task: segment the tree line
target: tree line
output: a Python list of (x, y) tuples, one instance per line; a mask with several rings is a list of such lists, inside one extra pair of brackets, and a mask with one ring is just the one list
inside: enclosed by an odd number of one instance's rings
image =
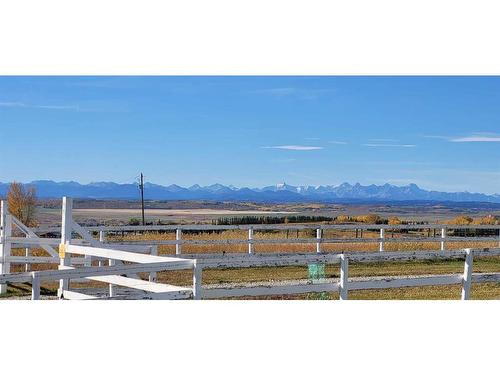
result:
[(320, 222), (330, 222), (335, 220), (335, 218), (323, 216), (308, 216), (299, 215), (295, 216), (286, 216), (282, 217), (272, 216), (254, 216), (232, 217), (224, 217), (212, 220), (212, 225), (244, 225), (263, 224), (267, 225), (282, 224), (297, 223)]

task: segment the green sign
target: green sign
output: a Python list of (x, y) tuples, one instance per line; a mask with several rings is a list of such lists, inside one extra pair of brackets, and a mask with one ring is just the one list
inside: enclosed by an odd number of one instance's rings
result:
[(324, 279), (326, 278), (325, 273), (325, 265), (323, 264), (309, 264), (308, 268), (309, 274), (309, 279), (314, 280)]
[[(309, 264), (308, 267), (309, 279), (313, 282), (311, 283), (320, 282), (324, 279), (326, 278), (325, 268), (325, 264)], [(314, 293), (312, 299), (316, 299), (325, 300), (330, 299), (328, 293), (324, 292), (320, 293)]]

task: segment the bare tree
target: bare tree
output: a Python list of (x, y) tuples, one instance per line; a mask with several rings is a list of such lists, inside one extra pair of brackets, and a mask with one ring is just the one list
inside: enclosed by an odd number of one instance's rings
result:
[(22, 184), (15, 182), (10, 184), (7, 195), (7, 199), (10, 213), (15, 216), (24, 224), (28, 226), (32, 226), (36, 225), (35, 212), (37, 200), (35, 187), (25, 188)]

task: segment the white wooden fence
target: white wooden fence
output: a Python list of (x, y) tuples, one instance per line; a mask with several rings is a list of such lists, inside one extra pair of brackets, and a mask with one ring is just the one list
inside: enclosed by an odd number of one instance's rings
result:
[[(390, 226), (386, 225), (257, 225), (235, 226), (194, 225), (174, 226), (169, 225), (147, 226), (82, 227), (72, 219), (72, 199), (63, 197), (62, 224), (60, 228), (27, 228), (16, 218), (9, 214), (5, 201), (1, 203), (0, 262), (0, 293), (5, 293), (7, 282), (31, 282), (33, 286), (33, 299), (38, 298), (40, 281), (59, 280), (59, 298), (91, 299), (96, 297), (77, 293), (70, 290), (70, 280), (95, 280), (110, 283), (108, 298), (116, 298), (115, 285), (142, 291), (144, 298), (216, 298), (267, 295), (276, 295), (318, 292), (339, 292), (341, 300), (347, 299), (349, 290), (392, 288), (411, 286), (462, 284), (462, 299), (469, 299), (470, 282), (499, 282), (499, 274), (472, 274), (473, 256), (500, 256), (500, 249), (480, 249), (446, 250), (446, 241), (457, 242), (497, 241), (498, 237), (472, 237), (446, 236), (450, 229), (476, 229), (499, 230), (500, 226), (483, 225), (479, 226), (407, 225)], [(313, 263), (340, 264), (340, 280), (316, 283), (221, 288), (202, 286), (202, 269), (218, 268), (271, 267), (290, 265), (307, 265)], [(357, 280), (349, 277), (349, 262), (375, 262), (420, 259), (435, 259), (464, 257), (465, 262), (463, 275), (435, 275), (401, 278), (372, 278), (368, 280)], [(175, 231), (176, 240), (105, 243), (106, 233), (126, 231)], [(215, 254), (183, 254), (182, 248), (184, 244), (204, 245), (209, 244), (248, 244), (248, 254), (227, 254), (222, 256)], [(193, 288), (186, 288), (156, 283), (156, 272), (173, 269), (193, 269)], [(198, 231), (243, 230), (248, 232), (248, 239), (214, 240), (195, 240), (183, 239), (182, 232)], [(316, 253), (256, 254), (255, 244), (316, 244)], [(327, 243), (379, 243), (379, 253), (340, 253), (324, 252), (321, 245)], [(441, 242), (440, 251), (386, 252), (384, 245), (388, 242)], [(315, 229), (316, 238), (256, 239), (255, 232), (269, 230), (300, 230)], [(323, 231), (329, 229), (349, 231), (376, 230), (381, 232), (379, 238), (323, 238)], [(59, 270), (10, 274), (11, 263), (26, 264), (26, 271), (31, 263), (59, 263)], [(441, 230), (440, 238), (419, 236), (390, 238), (385, 237), (388, 230)], [(176, 245), (176, 257), (157, 257), (157, 245)], [(11, 246), (26, 246), (26, 256), (11, 256)], [(28, 250), (33, 247), (42, 247), (48, 256), (31, 256)], [(60, 232), (61, 238), (40, 238), (36, 233)], [(148, 272), (150, 276), (148, 281), (141, 280), (136, 276), (136, 272)], [(13, 227), (23, 233), (24, 237), (13, 237)], [(92, 236), (91, 232), (100, 232), (99, 241)], [(98, 260), (100, 267), (92, 267), (92, 260)], [(138, 263), (134, 265), (124, 265), (122, 261)]]
[[(106, 233), (140, 232), (174, 232), (176, 240), (113, 241), (113, 243), (151, 245), (176, 245), (176, 255), (183, 254), (183, 245), (233, 245), (244, 244), (248, 245), (248, 254), (255, 254), (255, 245), (286, 244), (315, 244), (317, 253), (323, 253), (322, 244), (370, 244), (377, 243), (381, 252), (385, 251), (385, 243), (439, 243), (442, 251), (446, 250), (446, 243), (475, 242), (496, 242), (500, 247), (500, 225), (438, 225), (434, 224), (422, 225), (352, 225), (347, 225), (162, 225), (140, 226), (104, 226), (84, 227), (89, 232), (99, 232), (99, 236), (105, 243)], [(229, 231), (245, 231), (249, 235), (244, 239), (231, 239), (209, 240), (189, 239), (183, 238), (183, 233), (191, 231), (209, 232), (214, 231)], [(257, 231), (276, 231), (289, 232), (295, 230), (307, 230), (315, 232), (315, 237), (307, 238), (290, 238), (260, 239), (254, 237)], [(352, 232), (375, 231), (379, 232), (378, 238), (349, 237), (325, 238), (323, 234), (327, 230), (334, 230), (347, 233)], [(451, 230), (488, 230), (498, 232), (493, 236), (451, 236), (447, 233)], [(391, 237), (387, 236), (388, 232), (419, 230), (438, 230), (439, 237), (419, 235), (413, 235)], [(37, 233), (58, 233), (62, 229), (57, 227), (32, 229)]]
[[(471, 283), (500, 282), (500, 273), (473, 273), (473, 260), (475, 256), (500, 256), (500, 248), (490, 249), (471, 249), (455, 250), (444, 253), (437, 251), (426, 252), (420, 251), (406, 252), (331, 254), (263, 254), (248, 256), (237, 255), (213, 256), (206, 255), (196, 260), (138, 254), (127, 251), (71, 245), (63, 246), (65, 257), (69, 254), (88, 255), (118, 261), (125, 261), (138, 263), (125, 265), (121, 264), (107, 267), (90, 267), (78, 268), (62, 266), (57, 270), (5, 275), (0, 275), (0, 282), (23, 283), (32, 282), (32, 299), (40, 299), (40, 282), (48, 280), (63, 280), (67, 282), (60, 294), (60, 298), (69, 299), (96, 299), (97, 297), (70, 290), (70, 280), (83, 278), (110, 284), (109, 295), (100, 298), (124, 298), (115, 294), (113, 286), (121, 286), (143, 292), (132, 296), (133, 298), (154, 299), (211, 299), (330, 292), (339, 292), (340, 300), (347, 300), (349, 291), (461, 284), (461, 297), (463, 301), (470, 298)], [(270, 285), (236, 286), (227, 287), (203, 285), (203, 270), (223, 268), (275, 267), (297, 265), (296, 266), (312, 264), (340, 264), (340, 279), (311, 281), (304, 283), (290, 282), (286, 284)], [(464, 270), (462, 274), (443, 275), (428, 275), (408, 277), (375, 277), (362, 279), (349, 277), (349, 263), (367, 263), (371, 262), (448, 259), (449, 258), (464, 258)], [(193, 284), (192, 288), (157, 283), (153, 273), (164, 271), (193, 269)], [(140, 279), (136, 274), (142, 272), (150, 272), (149, 281)]]
[[(289, 283), (285, 285), (247, 286), (238, 287), (232, 286), (228, 288), (221, 287), (200, 286), (200, 298), (221, 298), (251, 296), (278, 295), (326, 292), (339, 292), (341, 301), (348, 299), (348, 292), (356, 290), (381, 289), (442, 285), (462, 284), (462, 299), (469, 299), (471, 283), (500, 282), (500, 273), (472, 273), (474, 257), (500, 256), (500, 248), (471, 249), (453, 250), (445, 252), (437, 251), (403, 251), (379, 253), (351, 253), (335, 254), (331, 253), (319, 254), (304, 253), (300, 254), (261, 254), (249, 256), (244, 256), (236, 254), (224, 255), (196, 255), (197, 261), (198, 283), (202, 281), (202, 270), (217, 268), (279, 267), (284, 266), (305, 266), (311, 264), (340, 264), (340, 278), (336, 280), (329, 280), (309, 281), (305, 283)], [(367, 263), (391, 261), (434, 260), (464, 258), (464, 274), (444, 275), (428, 275), (408, 277), (393, 277), (349, 278), (349, 263)]]
[[(125, 245), (118, 244), (107, 245), (95, 240), (89, 232), (72, 220), (72, 200), (64, 197), (63, 201), (61, 239), (50, 239), (40, 238), (30, 229), (24, 226), (19, 220), (8, 213), (4, 202), (2, 202), (2, 227), (0, 247), (1, 262), (0, 283), (5, 294), (7, 283), (32, 282), (32, 299), (38, 299), (40, 295), (40, 281), (59, 280), (58, 297), (66, 299), (93, 299), (97, 297), (80, 293), (70, 289), (70, 281), (75, 280), (80, 282), (90, 280), (109, 283), (109, 298), (115, 298), (115, 285), (138, 291), (139, 295), (135, 294), (136, 298), (157, 299), (171, 299), (196, 298), (196, 289), (163, 284), (156, 282), (156, 272), (190, 269), (195, 270), (196, 260), (157, 256), (157, 246)], [(10, 263), (59, 263), (59, 270), (53, 270), (10, 274)], [(43, 248), (50, 256), (42, 257), (24, 256), (19, 257), (11, 256), (11, 245), (35, 246)], [(12, 224), (27, 236), (25, 237), (12, 237)], [(142, 280), (137, 274), (143, 272), (149, 273), (149, 281)], [(92, 267), (92, 260), (99, 261), (99, 267)], [(79, 235), (80, 239), (73, 239), (73, 233)], [(77, 264), (85, 267), (76, 268)], [(136, 264), (122, 264), (131, 262)], [(103, 267), (105, 261), (107, 266)]]
[(150, 278), (148, 282), (133, 275), (142, 272), (155, 273), (159, 271), (168, 271), (186, 269), (193, 269), (196, 265), (196, 260), (180, 260), (175, 258), (157, 257), (146, 255), (140, 255), (129, 252), (70, 245), (65, 246), (66, 254), (101, 254), (108, 251), (107, 256), (111, 259), (127, 259), (139, 264), (123, 264), (106, 267), (90, 267), (76, 268), (62, 265), (59, 270), (53, 270), (4, 275), (0, 275), (0, 282), (23, 283), (32, 283), (32, 300), (40, 299), (40, 282), (45, 281), (51, 281), (58, 280), (65, 285), (59, 296), (62, 299), (97, 299), (97, 297), (70, 290), (70, 280), (75, 279), (86, 279), (110, 284), (109, 298), (115, 297), (114, 286), (121, 286), (143, 292), (134, 298), (151, 299), (186, 299), (194, 297), (193, 288), (189, 288), (157, 283)]

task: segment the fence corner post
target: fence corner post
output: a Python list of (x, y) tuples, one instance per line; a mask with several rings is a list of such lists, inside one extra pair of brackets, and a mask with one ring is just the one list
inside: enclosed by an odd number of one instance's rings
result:
[[(150, 255), (155, 256), (159, 255), (158, 254), (158, 246), (156, 245), (152, 245), (154, 246), (150, 246)], [(157, 272), (150, 272), (149, 277), (149, 282), (156, 282), (157, 280)]]
[[(11, 244), (7, 242), (7, 238), (11, 236), (12, 226), (12, 219), (8, 212), (8, 206), (7, 202), (2, 200), (0, 203), (0, 225), (1, 229), (0, 234), (0, 274), (10, 274), (10, 264), (7, 259), (11, 254)], [(4, 294), (7, 293), (7, 284), (0, 284), (0, 294)]]
[(345, 254), (341, 254), (340, 257), (340, 277), (339, 290), (340, 300), (348, 300), (348, 275), (349, 263), (348, 259)]
[(462, 287), (461, 300), (470, 300), (470, 292), (472, 281), (473, 259), (473, 253), (471, 249), (466, 249), (465, 252), (466, 256), (464, 266), (464, 271), (462, 283)]
[(195, 260), (194, 259), (193, 266), (193, 299), (196, 300), (201, 300), (202, 298), (202, 273), (203, 269), (201, 264)]
[[(108, 287), (109, 297), (112, 298), (116, 296), (115, 288), (114, 284), (110, 283)], [(111, 267), (116, 265), (116, 260), (114, 259), (109, 259), (108, 262), (108, 266), (110, 266)]]
[[(71, 241), (73, 228), (72, 223), (72, 216), (73, 200), (68, 197), (63, 197), (62, 202), (62, 216), (61, 239), (60, 248), (59, 252), (60, 256), (60, 262), (59, 269), (63, 269), (67, 266), (71, 266), (71, 260), (70, 256), (65, 249), (69, 245)], [(60, 279), (58, 293), (59, 298), (62, 299), (64, 294), (64, 291), (69, 290), (69, 279)]]
[(31, 274), (32, 280), (32, 300), (39, 300), (40, 298), (40, 279), (36, 272), (32, 272)]

